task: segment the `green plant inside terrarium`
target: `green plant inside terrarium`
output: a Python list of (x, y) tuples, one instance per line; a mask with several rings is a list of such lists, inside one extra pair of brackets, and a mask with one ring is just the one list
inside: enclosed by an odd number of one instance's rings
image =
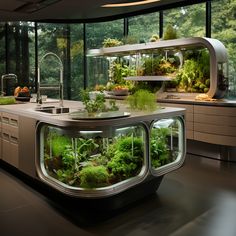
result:
[[(111, 138), (103, 138), (99, 136), (95, 136), (92, 138), (86, 137), (86, 135), (74, 138), (61, 134), (61, 130), (56, 128), (45, 129), (44, 158), (45, 169), (47, 170), (48, 175), (68, 185), (85, 188), (98, 188), (108, 186), (133, 177), (137, 176), (140, 172), (144, 163), (145, 154), (143, 128), (139, 127), (132, 127), (124, 133), (117, 132), (117, 135)], [(61, 145), (58, 144), (60, 140)]]
[(129, 64), (128, 60), (123, 60), (120, 58), (115, 60), (110, 63), (109, 74), (109, 80), (106, 86), (106, 90), (110, 91), (111, 90), (115, 88), (117, 86), (121, 86), (125, 87), (130, 90), (131, 90), (133, 86), (133, 83), (134, 82), (125, 80), (126, 77), (130, 76), (134, 76), (136, 75), (136, 71), (134, 66), (129, 66)]
[[(152, 168), (157, 169), (157, 168), (168, 164), (176, 160), (177, 157), (179, 152), (179, 147), (174, 145), (174, 140), (177, 140), (178, 143), (178, 126), (176, 122), (170, 127), (162, 127), (156, 128), (154, 126), (151, 130), (150, 145), (150, 150), (151, 164)], [(170, 146), (172, 145), (173, 147)]]
[(184, 55), (184, 62), (182, 68), (180, 68), (176, 74), (176, 77), (171, 82), (167, 82), (166, 85), (166, 89), (174, 88), (179, 92), (188, 92), (207, 93), (210, 87), (210, 61), (209, 52), (205, 49), (203, 50), (190, 50), (185, 52)]

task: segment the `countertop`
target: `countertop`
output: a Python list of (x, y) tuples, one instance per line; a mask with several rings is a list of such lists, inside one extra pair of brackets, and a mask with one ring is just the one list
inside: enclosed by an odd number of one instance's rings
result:
[(198, 105), (211, 106), (215, 106), (232, 107), (236, 107), (236, 101), (234, 100), (221, 99), (214, 101), (205, 101), (201, 100), (187, 99), (183, 99), (179, 98), (181, 99), (157, 99), (157, 102), (164, 103), (168, 103), (183, 104)]
[[(176, 116), (180, 116), (185, 114), (185, 109), (181, 108), (160, 108), (153, 112), (132, 112), (128, 111), (122, 102), (116, 104), (120, 107), (121, 112), (125, 110), (131, 114), (127, 117), (116, 118), (100, 119), (94, 119), (88, 120), (84, 119), (78, 120), (74, 120), (70, 117), (69, 113), (56, 114), (52, 114), (34, 110), (37, 108), (38, 104), (34, 103), (26, 102), (25, 103), (21, 103), (9, 105), (0, 105), (0, 112), (6, 112), (27, 117), (38, 120), (38, 121), (52, 124), (62, 126), (86, 126), (93, 127), (101, 125), (119, 125), (122, 120), (122, 124), (139, 122), (143, 122), (152, 120), (172, 117)], [(83, 103), (78, 101), (64, 100), (64, 107), (69, 107), (71, 112), (78, 111), (83, 109)], [(50, 102), (45, 103), (41, 105), (42, 107), (49, 106), (53, 106), (58, 107), (59, 105), (58, 101), (51, 100)]]

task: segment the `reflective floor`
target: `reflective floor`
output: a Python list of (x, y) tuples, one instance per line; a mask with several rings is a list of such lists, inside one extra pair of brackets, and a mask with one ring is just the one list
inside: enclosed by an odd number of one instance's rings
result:
[(175, 236), (236, 236), (236, 163), (228, 163), (215, 160), (188, 155), (184, 166), (180, 169), (165, 176), (157, 193), (152, 195), (118, 211), (112, 212), (95, 220), (83, 219), (83, 213), (75, 205), (73, 209), (69, 209), (63, 205), (55, 202), (36, 186), (32, 187), (4, 168), (0, 168), (0, 236), (28, 235), (41, 236), (57, 236), (61, 235), (66, 236), (109, 235), (116, 236), (156, 236), (168, 235)]

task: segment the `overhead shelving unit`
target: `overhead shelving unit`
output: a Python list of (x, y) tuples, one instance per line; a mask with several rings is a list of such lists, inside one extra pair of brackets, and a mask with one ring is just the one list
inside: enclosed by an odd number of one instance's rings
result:
[[(179, 52), (194, 49), (202, 49), (206, 48), (209, 52), (210, 56), (210, 87), (207, 93), (208, 97), (220, 98), (224, 97), (225, 93), (227, 89), (228, 73), (228, 63), (227, 52), (225, 46), (219, 40), (210, 38), (192, 37), (194, 38), (185, 38), (170, 40), (163, 40), (156, 42), (152, 42), (139, 44), (125, 45), (114, 47), (95, 49), (89, 50), (87, 55), (89, 56), (98, 57), (102, 56), (107, 57), (121, 57), (134, 55), (141, 54), (157, 54), (160, 50), (168, 52)], [(157, 76), (135, 76), (126, 78), (129, 80), (142, 81), (140, 80), (151, 81), (165, 81), (172, 78), (161, 77)]]

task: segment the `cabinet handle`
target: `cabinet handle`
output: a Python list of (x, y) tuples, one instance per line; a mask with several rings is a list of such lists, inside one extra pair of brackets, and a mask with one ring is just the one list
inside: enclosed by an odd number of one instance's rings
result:
[(18, 138), (17, 137), (11, 136), (11, 142), (17, 144), (18, 144)]
[(11, 118), (10, 123), (12, 126), (17, 126), (18, 128), (18, 120), (14, 119), (12, 119)]
[(10, 139), (10, 135), (7, 133), (3, 132), (2, 134), (2, 138), (5, 140), (9, 141)]
[(9, 118), (7, 117), (2, 117), (2, 123), (9, 124)]

